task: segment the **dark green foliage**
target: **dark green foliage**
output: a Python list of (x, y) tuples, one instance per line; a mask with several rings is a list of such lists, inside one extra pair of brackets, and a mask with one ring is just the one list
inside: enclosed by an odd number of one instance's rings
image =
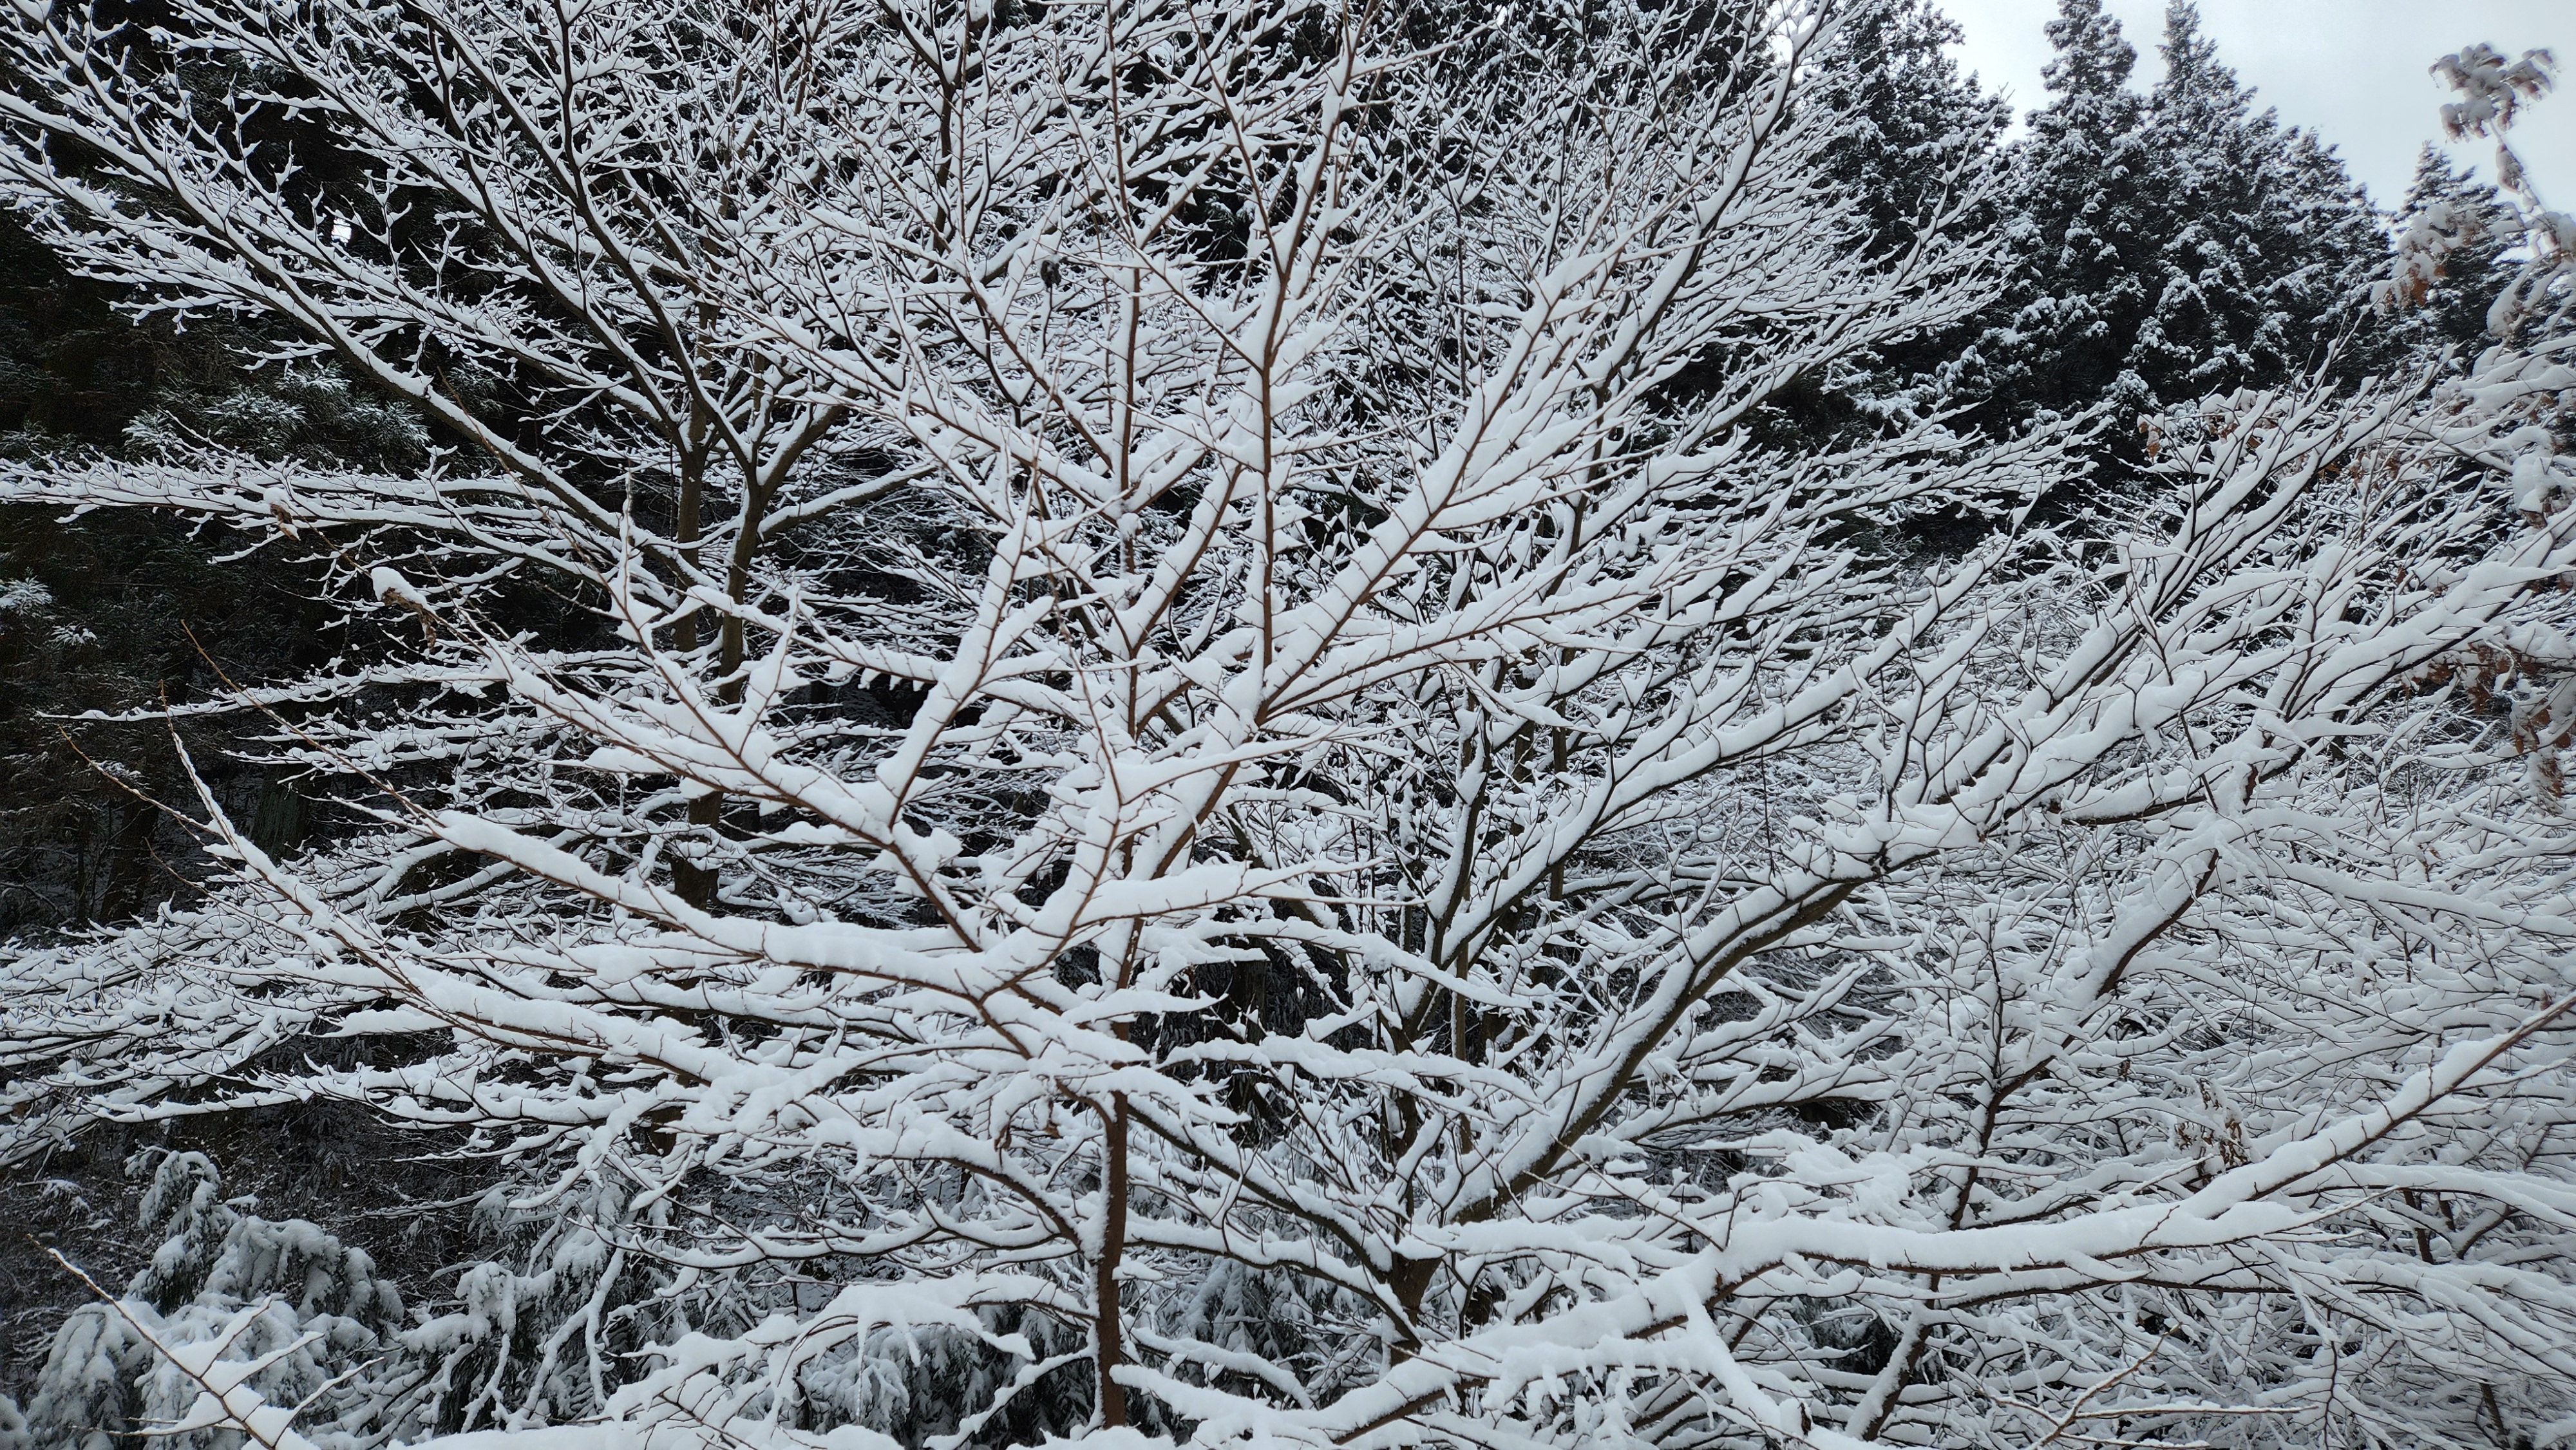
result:
[(1881, 0), (1853, 12), (1833, 39), (1837, 52), (1858, 59), (1864, 83), (1856, 90), (1831, 98), (1843, 115), (1842, 131), (1825, 170), (1882, 229), (1881, 244), (1890, 250), (1909, 244), (1928, 210), (1939, 204), (1967, 165), (1997, 145), (2011, 118), (2002, 99), (1985, 94), (1944, 49), (1961, 41), (1964, 32), (1930, 0)]
[(11, 216), (0, 216), (0, 338), (0, 445), (21, 454), (43, 450), (66, 438), (105, 446), (116, 442), (126, 422), (148, 408), (168, 352), (167, 337), (114, 313), (103, 290), (73, 279)]
[(307, 362), (261, 361), (274, 339), (239, 323), (201, 314), (183, 326), (167, 315), (135, 316), (120, 310), (114, 290), (69, 274), (14, 218), (0, 213), (0, 400), (0, 450), (21, 458), (57, 456), (70, 447), (134, 456), (173, 455), (206, 446), (270, 461), (404, 468), (423, 462), (428, 438), (417, 416), (355, 387), (336, 369)]
[(2324, 366), (2354, 330), (2373, 326), (2366, 289), (2387, 267), (2387, 240), (2365, 195), (2318, 139), (2261, 110), (2200, 31), (2196, 8), (2179, 0), (2167, 11), (2166, 77), (2149, 96), (2130, 88), (2137, 54), (2099, 0), (2065, 0), (2047, 30), (2057, 53), (2044, 72), (2053, 100), (2030, 117), (2031, 133), (2018, 147), (2018, 195), (2007, 238), (2015, 260), (2015, 280), (1975, 338), (1942, 368), (1946, 394), (1975, 403), (1978, 423), (2000, 433), (2103, 406), (2110, 413), (2109, 457), (2134, 460), (2144, 449), (2139, 425), (2147, 413), (2238, 388), (2276, 385)]
[[(1912, 246), (1932, 215), (1959, 202), (1961, 189), (1978, 183), (1981, 161), (1993, 154), (2010, 122), (2009, 106), (1980, 88), (1947, 51), (1964, 33), (1932, 0), (1880, 0), (1853, 10), (1833, 40), (1834, 49), (1859, 61), (1860, 87), (1829, 99), (1839, 109), (1840, 129), (1824, 170), (1878, 227), (1877, 249), (1888, 255)], [(1821, 442), (1871, 431), (1885, 423), (1912, 421), (1945, 401), (1928, 383), (1960, 340), (1947, 332), (1925, 335), (1840, 378), (1804, 378), (1776, 398), (1769, 420), (1802, 437)], [(1992, 194), (1950, 225), (1993, 228), (2002, 222), (2010, 197)]]
[[(471, 1203), (492, 1172), (487, 1164), (449, 1158), (415, 1131), (394, 1130), (363, 1108), (314, 1102), (150, 1125), (98, 1124), (44, 1157), (16, 1167), (0, 1190), (0, 1214), (13, 1230), (0, 1238), (0, 1395), (28, 1404), (64, 1319), (90, 1299), (89, 1290), (47, 1254), (55, 1249), (113, 1292), (145, 1273), (159, 1246), (190, 1223), (172, 1221), (171, 1204), (147, 1216), (146, 1197), (174, 1163), (222, 1170), (223, 1196), (245, 1211), (276, 1219), (320, 1217), (345, 1247), (363, 1253), (388, 1283), (431, 1287), (477, 1240)], [(165, 1281), (170, 1306), (205, 1289)], [(163, 1282), (187, 1265), (175, 1256)]]
[(2490, 329), (2492, 307), (2520, 271), (2514, 253), (2521, 223), (2494, 185), (2478, 180), (2472, 170), (2455, 170), (2429, 143), (2422, 151), (2402, 211), (2403, 225), (2416, 244), (2411, 250), (2439, 256), (2419, 295), (2408, 298), (2402, 335), (2406, 343), (2425, 351), (2456, 349), (2463, 359), (2472, 359), (2495, 339)]
[(2254, 99), (2199, 32), (2197, 12), (2186, 2), (2171, 6), (2164, 51), (2168, 72), (2152, 96), (2143, 133), (2146, 152), (2164, 168), (2162, 203), (2173, 222), (2150, 275), (2159, 282), (2129, 363), (2166, 407), (2242, 387), (2268, 386), (2322, 366), (2338, 333), (2365, 313), (2368, 283), (2385, 268), (2387, 243), (2365, 196), (2313, 134), (2282, 126), (2273, 111), (2254, 111)]
[(1954, 390), (1984, 399), (1983, 422), (2006, 429), (2038, 417), (2070, 415), (2103, 402), (2133, 412), (2147, 405), (2150, 391), (2127, 367), (2129, 347), (2150, 306), (2147, 281), (2164, 227), (2144, 135), (2145, 101), (2127, 86), (2137, 55), (2097, 0), (2064, 0), (2060, 16), (2047, 26), (2056, 54), (2043, 73), (2055, 101), (2031, 116), (2031, 136), (2021, 145), (2015, 214), (2006, 240), (2016, 253), (2016, 282), (1984, 334), (1950, 369)]

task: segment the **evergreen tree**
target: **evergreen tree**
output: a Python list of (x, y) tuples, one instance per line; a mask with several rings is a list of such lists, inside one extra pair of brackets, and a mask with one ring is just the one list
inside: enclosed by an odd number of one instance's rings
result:
[(2145, 153), (2161, 167), (2159, 198), (2171, 228), (2158, 253), (2152, 307), (2130, 352), (2129, 366), (2167, 407), (2238, 387), (2273, 385), (2319, 365), (2387, 255), (2375, 214), (2332, 152), (2304, 131), (2282, 126), (2273, 110), (2254, 111), (2254, 96), (2218, 58), (2190, 0), (2174, 0), (2167, 11), (2166, 72), (2145, 113)]
[(0, 1435), (15, 1421), (29, 1445), (104, 1450), (152, 1426), (151, 1441), (188, 1450), (229, 1450), (243, 1441), (231, 1428), (186, 1419), (202, 1385), (177, 1370), (165, 1353), (174, 1346), (213, 1345), (215, 1358), (248, 1366), (249, 1382), (270, 1403), (301, 1406), (300, 1427), (323, 1450), (351, 1450), (420, 1425), (414, 1414), (421, 1374), (407, 1363), (400, 1337), (406, 1317), (401, 1292), (368, 1257), (312, 1222), (262, 1218), (248, 1199), (227, 1201), (212, 1163), (194, 1152), (161, 1156), (142, 1206), (142, 1221), (161, 1244), (115, 1302), (91, 1304), (73, 1314), (57, 1333), (25, 1411), (0, 1400)]
[[(1962, 71), (1947, 49), (1965, 38), (1961, 27), (1930, 0), (1873, 0), (1845, 17), (1832, 45), (1857, 83), (1831, 100), (1841, 115), (1840, 133), (1826, 160), (1825, 173), (1877, 228), (1876, 247), (1884, 254), (1916, 244), (1927, 217), (1956, 200), (1956, 189), (2000, 145), (2011, 118), (2009, 105)], [(1947, 331), (1898, 343), (1830, 378), (1806, 379), (1783, 395), (1773, 420), (1819, 442), (1881, 425), (1916, 421), (1938, 398), (1923, 382), (1956, 347), (1957, 338)], [(1997, 224), (2011, 197), (1999, 192), (1971, 211), (1971, 226)]]
[(1946, 369), (1953, 391), (1987, 398), (1986, 422), (2016, 427), (2036, 419), (2076, 414), (2103, 400), (2132, 415), (2152, 404), (2151, 389), (2129, 369), (2129, 347), (2153, 305), (2147, 282), (2167, 226), (2154, 163), (2146, 150), (2144, 99), (2127, 87), (2137, 56), (2099, 0), (2062, 0), (2060, 14), (2045, 27), (2056, 54), (2042, 72), (2053, 102), (2030, 115), (2031, 134), (2019, 150), (2017, 213), (2009, 232), (2019, 276), (1982, 337)]
[(2453, 347), (2471, 358), (2494, 340), (2490, 330), (2490, 311), (2520, 270), (2514, 255), (2521, 220), (2493, 185), (2477, 180), (2473, 169), (2454, 169), (2434, 146), (2424, 146), (2404, 204), (2400, 248), (2407, 261), (2383, 300), (2404, 307), (2404, 320), (2397, 332), (2405, 344), (2425, 354)]
[(1979, 337), (1945, 372), (1953, 393), (1983, 398), (1982, 422), (2006, 431), (2107, 404), (2115, 455), (2129, 452), (2145, 414), (2233, 388), (2275, 385), (2316, 367), (2364, 310), (2358, 304), (2387, 256), (2375, 213), (2330, 148), (2262, 109), (2201, 31), (2195, 6), (2176, 0), (2167, 13), (2166, 76), (2148, 97), (2129, 87), (2137, 56), (2099, 0), (2065, 0), (2047, 32), (2057, 52), (2044, 73), (2054, 101), (2031, 115), (2031, 133), (2018, 150), (2017, 282)]
[(1846, 59), (1855, 85), (1834, 99), (1844, 113), (1844, 128), (1824, 169), (1880, 228), (1886, 245), (1909, 241), (1927, 206), (1953, 181), (1963, 162), (1997, 145), (2011, 118), (2008, 104), (1984, 92), (1946, 50), (1964, 39), (1962, 27), (1928, 0), (1874, 0), (1845, 18), (1833, 41), (1836, 57)]

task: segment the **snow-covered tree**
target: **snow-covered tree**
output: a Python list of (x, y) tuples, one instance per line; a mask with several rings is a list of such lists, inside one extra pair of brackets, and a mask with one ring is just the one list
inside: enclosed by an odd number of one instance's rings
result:
[[(1110, 1445), (2421, 1444), (2551, 1435), (2576, 1412), (2570, 829), (2562, 808), (2576, 477), (2530, 410), (2571, 380), (2549, 352), (2499, 353), (2487, 389), (2235, 392), (2165, 421), (2152, 502), (2079, 533), (2005, 514), (1957, 556), (1908, 560), (1880, 542), (1914, 513), (2038, 496), (2072, 472), (2062, 435), (1980, 443), (1919, 421), (1823, 448), (1752, 426), (1782, 389), (1974, 315), (1992, 292), (1992, 162), (1963, 149), (1900, 246), (1830, 174), (1859, 81), (1824, 3), (1715, 27), (1687, 8), (1589, 6), (1435, 45), (1336, 7), (350, 0), (252, 10), (188, 0), (148, 47), (19, 0), (16, 183), (72, 256), (186, 304), (272, 308), (482, 451), (409, 476), (314, 474), (211, 457), (121, 474), (15, 469), (22, 496), (181, 509), (326, 550), (418, 653), (401, 669), (266, 687), (279, 746), (377, 812), (373, 834), (282, 860), (199, 801), (229, 876), (201, 907), (6, 962), (13, 1136), (65, 1130), (68, 1118), (338, 1095), (511, 1157), (545, 1254), (481, 1266), (403, 1342), (461, 1366), (517, 1363), (475, 1425), (601, 1421), (600, 1444), (943, 1447), (1084, 1435)], [(313, 211), (251, 123), (287, 111), (369, 158), (372, 210)], [(533, 571), (597, 611), (598, 637), (563, 643), (508, 628), (497, 586)], [(187, 1349), (165, 1355), (247, 1428), (279, 1408)], [(443, 387), (451, 362), (528, 400), (504, 431)], [(528, 1337), (492, 1340), (505, 1303), (544, 1316)], [(452, 1428), (463, 1372), (423, 1389)]]
[[(545, 590), (599, 590), (617, 568), (690, 668), (721, 677), (741, 666), (742, 621), (719, 606), (742, 600), (765, 553), (799, 527), (900, 482), (880, 470), (844, 411), (799, 385), (790, 352), (723, 327), (730, 297), (760, 293), (772, 262), (759, 245), (861, 179), (845, 175), (820, 67), (878, 26), (872, 13), (840, 5), (718, 13), (698, 7), (181, 6), (139, 46), (122, 12), (13, 11), (10, 64), (25, 79), (0, 106), (18, 144), (0, 152), (7, 185), (70, 264), (172, 314), (251, 312), (289, 329), (276, 367), (317, 356), (421, 417), (431, 466), (397, 476), (327, 466), (245, 470), (238, 452), (202, 467), (183, 457), (187, 434), (163, 439), (167, 467), (115, 462), (24, 478), (17, 499), (169, 508), (299, 539), (318, 533), (397, 615), (455, 597), (484, 598), (505, 577)], [(714, 878), (694, 863), (722, 809), (717, 796), (626, 803), (664, 837), (684, 891), (703, 902)], [(492, 727), (471, 708), (372, 763), (441, 769)], [(364, 569), (343, 539), (366, 537)], [(436, 689), (400, 671), (380, 680)]]
[(2010, 428), (2034, 413), (2069, 417), (2104, 402), (2131, 415), (2152, 404), (2152, 390), (2129, 368), (2128, 350), (2154, 297), (2149, 280), (2167, 230), (2157, 163), (2145, 152), (2145, 100), (2128, 85), (2137, 54), (2099, 0), (2061, 0), (2059, 15), (2045, 26), (2054, 54), (2042, 71), (2052, 102), (2030, 113), (2030, 133), (2021, 146), (2011, 223), (2001, 239), (2014, 253), (2017, 275), (1995, 310), (2004, 312), (1949, 368), (1954, 389), (1989, 399), (1999, 427)]
[(2047, 30), (2056, 53), (2044, 71), (2054, 100), (2032, 114), (2011, 230), (2022, 272), (1978, 339), (1947, 367), (1952, 391), (1980, 399), (1990, 424), (2007, 427), (2107, 404), (2120, 456), (2135, 457), (2139, 423), (2150, 413), (2242, 387), (2279, 387), (2326, 364), (2357, 320), (2368, 318), (2367, 287), (2385, 267), (2387, 249), (2378, 217), (2330, 148), (2254, 106), (2254, 96), (2220, 60), (2189, 0), (2172, 0), (2162, 47), (2166, 74), (2148, 96), (2128, 87), (2137, 55), (2099, 0), (2065, 0)]
[[(203, 1156), (186, 1152), (161, 1157), (142, 1205), (144, 1224), (161, 1242), (120, 1298), (79, 1309), (57, 1334), (23, 1421), (31, 1442), (106, 1448), (133, 1427), (183, 1425), (202, 1388), (176, 1350), (198, 1346), (242, 1368), (244, 1385), (267, 1401), (297, 1407), (303, 1434), (322, 1446), (365, 1445), (418, 1427), (405, 1412), (419, 1403), (418, 1374), (409, 1371), (398, 1340), (405, 1312), (400, 1291), (377, 1274), (371, 1260), (310, 1221), (268, 1219), (222, 1199), (218, 1175)], [(181, 1445), (233, 1450), (245, 1443), (240, 1429), (216, 1418), (167, 1435)]]
[[(1984, 91), (1947, 50), (1964, 38), (1960, 27), (1927, 0), (1881, 0), (1851, 6), (1830, 42), (1839, 53), (1831, 63), (1855, 81), (1826, 101), (1842, 113), (1842, 131), (1823, 162), (1822, 173), (1875, 227), (1878, 246), (1892, 250), (1911, 246), (1922, 219), (1945, 211), (1941, 192), (1966, 159), (1994, 150), (2010, 122), (2010, 106)], [(1943, 406), (1933, 381), (1958, 342), (1947, 332), (1908, 339), (1841, 363), (1831, 375), (1803, 379), (1774, 398), (1771, 425), (1826, 447), (1851, 428), (1867, 432), (1891, 418), (1910, 418)], [(1991, 228), (2009, 204), (2004, 197), (1991, 197), (1984, 212), (1951, 220), (1982, 232)], [(2000, 284), (2006, 272), (1999, 256), (1995, 273)]]
[(2429, 142), (2423, 149), (2403, 207), (2398, 242), (2401, 272), (2378, 292), (2385, 306), (2404, 308), (2412, 325), (2403, 330), (2417, 347), (2460, 347), (2472, 358), (2493, 341), (2489, 328), (2489, 312), (2514, 281), (2520, 265), (2514, 255), (2521, 232), (2520, 218), (2492, 184), (2478, 182), (2473, 171), (2456, 168)]
[(2342, 330), (2366, 313), (2367, 287), (2385, 268), (2387, 249), (2379, 218), (2335, 156), (2310, 133), (2283, 126), (2272, 110), (2254, 111), (2254, 96), (2221, 61), (2190, 0), (2171, 0), (2162, 51), (2166, 71), (2151, 95), (2141, 139), (2168, 179), (2163, 199), (2174, 226), (2161, 240), (2151, 310), (2139, 326), (2131, 355), (2133, 367), (2167, 405), (2305, 375), (2324, 362)]

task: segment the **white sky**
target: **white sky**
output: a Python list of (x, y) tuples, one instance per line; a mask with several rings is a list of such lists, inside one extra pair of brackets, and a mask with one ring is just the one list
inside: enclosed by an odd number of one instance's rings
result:
[[(2287, 122), (2313, 130), (2334, 147), (2380, 205), (2391, 208), (2401, 200), (2421, 143), (2439, 138), (2438, 106), (2449, 96), (2427, 70), (2437, 57), (2481, 40), (2513, 55), (2532, 48), (2552, 49), (2562, 63), (2561, 88), (2527, 112), (2512, 133), (2516, 148), (2553, 209), (2576, 209), (2576, 72), (2576, 0), (2199, 0), (2204, 31), (2218, 42), (2221, 59)], [(2006, 89), (2021, 116), (2047, 100), (2039, 71), (2050, 53), (2042, 27), (2057, 11), (2056, 0), (1937, 0), (1968, 32), (1961, 63), (1981, 74), (1989, 90)], [(2143, 90), (2160, 75), (2164, 0), (2106, 0), (2141, 59), (2132, 83)], [(2454, 161), (2475, 160), (2481, 177), (2493, 177), (2492, 144), (2472, 141), (2454, 150)]]

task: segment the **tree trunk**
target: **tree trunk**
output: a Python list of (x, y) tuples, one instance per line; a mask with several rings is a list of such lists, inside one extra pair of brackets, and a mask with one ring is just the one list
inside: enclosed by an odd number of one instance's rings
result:
[(1114, 1379), (1114, 1369), (1124, 1359), (1117, 1278), (1126, 1227), (1129, 1178), (1127, 1162), (1128, 1110), (1124, 1094), (1113, 1094), (1104, 1142), (1104, 1220), (1101, 1250), (1095, 1261), (1095, 1326), (1098, 1399), (1102, 1426), (1113, 1428), (1128, 1424), (1124, 1389)]

